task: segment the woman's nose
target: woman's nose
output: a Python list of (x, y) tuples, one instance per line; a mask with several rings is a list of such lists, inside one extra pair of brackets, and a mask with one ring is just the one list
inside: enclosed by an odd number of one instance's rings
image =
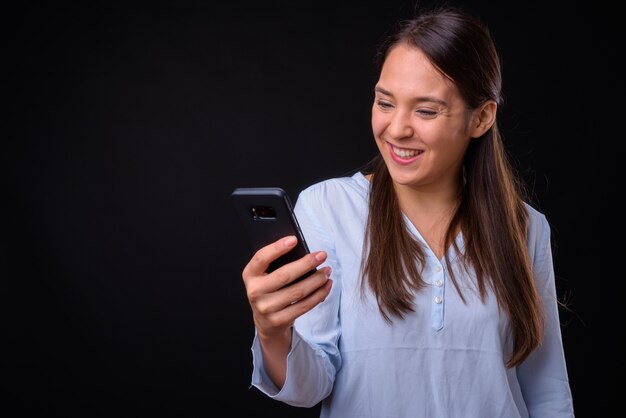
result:
[(414, 132), (413, 128), (410, 122), (410, 116), (405, 112), (396, 112), (391, 119), (389, 125), (387, 129), (389, 135), (395, 139), (400, 139), (413, 136)]

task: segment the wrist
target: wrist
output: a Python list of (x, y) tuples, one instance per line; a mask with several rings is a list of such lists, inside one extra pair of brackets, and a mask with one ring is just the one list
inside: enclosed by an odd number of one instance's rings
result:
[(279, 332), (273, 332), (269, 333), (261, 332), (257, 329), (257, 336), (264, 351), (269, 351), (275, 353), (281, 353), (285, 355), (288, 353), (291, 347), (292, 332), (292, 328), (291, 326)]

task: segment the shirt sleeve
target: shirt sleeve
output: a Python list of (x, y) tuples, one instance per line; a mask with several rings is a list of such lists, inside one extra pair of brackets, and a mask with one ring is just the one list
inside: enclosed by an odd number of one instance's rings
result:
[(253, 364), (252, 385), (270, 397), (294, 406), (305, 407), (312, 407), (328, 396), (332, 389), (336, 373), (341, 366), (338, 344), (340, 334), (339, 317), (340, 280), (341, 270), (330, 237), (328, 226), (324, 224), (323, 205), (323, 196), (319, 196), (320, 190), (306, 189), (300, 195), (295, 206), (295, 212), (310, 251), (325, 250), (329, 255), (323, 265), (330, 265), (332, 269), (331, 277), (333, 286), (327, 299), (310, 311), (297, 319), (294, 325), (291, 348), (287, 358), (287, 374), (285, 383), (281, 389), (277, 388), (268, 377), (264, 368), (262, 354), (259, 341), (255, 336), (252, 346)]
[(553, 262), (550, 237), (550, 227), (544, 215), (530, 209), (528, 242), (538, 291), (543, 302), (545, 311), (545, 332), (541, 345), (516, 369), (520, 385), (530, 417), (574, 417), (572, 396), (570, 389), (561, 334)]

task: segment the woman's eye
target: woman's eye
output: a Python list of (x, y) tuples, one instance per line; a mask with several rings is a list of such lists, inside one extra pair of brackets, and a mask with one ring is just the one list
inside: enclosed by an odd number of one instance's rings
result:
[(377, 100), (376, 102), (377, 106), (383, 110), (388, 110), (394, 107), (389, 103), (385, 101), (381, 100)]
[(438, 114), (438, 112), (433, 110), (425, 109), (419, 109), (415, 111), (420, 117), (428, 119), (432, 119), (435, 118)]

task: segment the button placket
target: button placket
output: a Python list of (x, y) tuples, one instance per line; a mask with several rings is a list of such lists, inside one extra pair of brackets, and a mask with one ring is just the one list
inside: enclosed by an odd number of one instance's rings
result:
[(444, 324), (444, 275), (443, 267), (439, 264), (437, 264), (434, 269), (435, 273), (433, 282), (432, 293), (433, 302), (432, 307), (433, 311), (432, 320), (432, 326), (434, 330), (440, 330), (443, 328)]

